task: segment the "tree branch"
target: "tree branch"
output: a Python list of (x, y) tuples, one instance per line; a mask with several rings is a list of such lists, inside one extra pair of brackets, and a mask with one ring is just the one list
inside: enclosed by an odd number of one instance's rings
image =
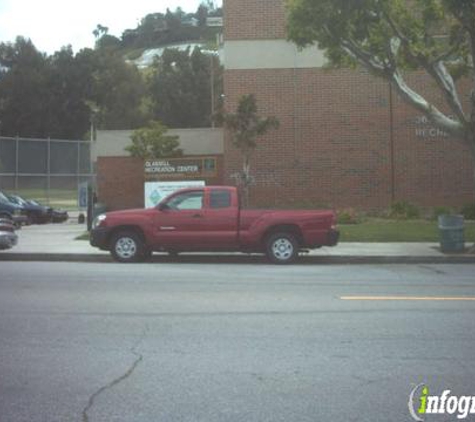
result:
[(414, 91), (407, 85), (399, 71), (395, 71), (392, 75), (391, 80), (392, 85), (395, 87), (403, 99), (411, 104), (423, 113), (440, 128), (442, 128), (452, 135), (458, 137), (465, 139), (466, 130), (464, 126), (461, 122), (451, 119), (441, 112), (438, 108), (431, 104), (423, 97)]
[(367, 68), (380, 76), (387, 76), (388, 72), (388, 67), (357, 45), (351, 40), (341, 40), (340, 43), (341, 47), (351, 56), (361, 64)]
[(445, 66), (444, 61), (454, 51), (455, 46), (444, 53), (432, 61), (420, 53), (416, 54), (412, 49), (410, 40), (404, 35), (392, 18), (386, 11), (382, 10), (381, 12), (389, 25), (404, 46), (407, 53), (415, 62), (425, 69), (428, 74), (433, 78), (445, 96), (448, 103), (455, 115), (464, 126), (468, 124), (467, 118), (464, 112), (453, 78)]
[(448, 71), (443, 61), (437, 61), (431, 64), (428, 63), (426, 70), (432, 76), (445, 95), (448, 103), (452, 110), (463, 125), (468, 124), (467, 118), (465, 114), (461, 103), (459, 97), (455, 83), (451, 75)]

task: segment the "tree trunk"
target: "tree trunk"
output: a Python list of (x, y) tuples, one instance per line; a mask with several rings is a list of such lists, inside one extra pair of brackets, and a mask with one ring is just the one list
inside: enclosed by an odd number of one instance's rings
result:
[(250, 157), (246, 154), (243, 158), (242, 182), (242, 204), (244, 207), (248, 207), (249, 203), (249, 198), (250, 176)]

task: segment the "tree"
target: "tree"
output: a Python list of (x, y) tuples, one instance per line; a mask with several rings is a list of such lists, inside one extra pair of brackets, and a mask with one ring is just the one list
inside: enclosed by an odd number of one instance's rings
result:
[(89, 126), (90, 116), (90, 111), (84, 100), (87, 97), (91, 80), (90, 75), (82, 71), (82, 67), (79, 62), (78, 56), (74, 57), (71, 47), (65, 47), (48, 58), (48, 78), (46, 82), (47, 94), (43, 100), (46, 113), (47, 132), (48, 136), (53, 138), (76, 139), (82, 139)]
[[(338, 66), (361, 65), (377, 76), (389, 81), (403, 99), (425, 115), (435, 125), (450, 134), (462, 140), (469, 147), (475, 163), (475, 0), (287, 0), (288, 12), (288, 33), (291, 40), (301, 47), (316, 43), (325, 50), (331, 64)], [(443, 95), (447, 113), (410, 87), (405, 79), (404, 69), (422, 69), (430, 77)], [(461, 77), (465, 77), (465, 82), (471, 83), (471, 92), (467, 102), (456, 81)]]
[(247, 205), (249, 201), (249, 188), (253, 181), (250, 170), (251, 159), (257, 145), (257, 140), (266, 133), (270, 129), (279, 127), (279, 121), (274, 117), (259, 117), (257, 113), (258, 112), (256, 99), (254, 95), (251, 94), (242, 96), (239, 100), (236, 113), (223, 113), (217, 116), (218, 122), (223, 124), (225, 128), (230, 131), (233, 145), (240, 151), (243, 160), (242, 167), (239, 177), (243, 193), (244, 205)]
[(149, 119), (148, 109), (143, 105), (146, 92), (145, 81), (139, 70), (133, 65), (125, 61), (120, 51), (113, 48), (99, 46), (94, 50), (86, 49), (78, 53), (78, 59), (84, 71), (90, 77), (90, 91), (84, 99), (94, 102), (99, 108), (97, 115), (97, 127), (101, 129), (116, 130), (142, 127)]
[(98, 39), (105, 35), (109, 34), (108, 33), (109, 28), (104, 26), (100, 24), (99, 23), (93, 31), (93, 34), (96, 39)]
[(8, 136), (14, 136), (18, 135), (44, 137), (48, 136), (47, 113), (44, 104), (49, 95), (47, 87), (48, 74), (48, 62), (46, 56), (38, 51), (31, 41), (19, 36), (14, 43), (0, 43), (0, 114), (2, 122), (2, 134)]
[(125, 150), (129, 152), (132, 157), (138, 157), (144, 159), (152, 159), (182, 156), (183, 152), (179, 147), (178, 136), (166, 135), (168, 128), (158, 121), (151, 121), (148, 126), (135, 130), (131, 136), (132, 144), (126, 147)]
[[(211, 122), (211, 78), (216, 83), (221, 81), (221, 70), (220, 66), (214, 66), (213, 79), (211, 75), (211, 67), (214, 63), (214, 59), (202, 53), (199, 48), (195, 48), (191, 55), (189, 49), (182, 51), (175, 49), (166, 49), (161, 58), (154, 63), (148, 83), (154, 118), (164, 122), (167, 126), (175, 128), (204, 127), (209, 127)], [(218, 99), (222, 88), (216, 86), (213, 92)]]

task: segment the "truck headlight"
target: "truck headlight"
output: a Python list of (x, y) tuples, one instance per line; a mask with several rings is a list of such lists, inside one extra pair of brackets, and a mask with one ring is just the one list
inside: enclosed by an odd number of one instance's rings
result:
[(95, 218), (92, 224), (92, 228), (94, 229), (100, 227), (102, 224), (106, 219), (106, 214), (101, 214)]

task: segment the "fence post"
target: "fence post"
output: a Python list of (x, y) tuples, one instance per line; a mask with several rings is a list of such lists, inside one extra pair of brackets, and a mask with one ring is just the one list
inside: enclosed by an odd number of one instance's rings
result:
[(18, 193), (18, 184), (19, 164), (19, 139), (18, 134), (15, 139), (15, 146), (16, 150), (15, 155), (16, 153), (15, 160), (15, 191), (17, 195)]
[[(80, 183), (80, 156), (81, 152), (80, 147), (81, 146), (79, 141), (76, 142), (77, 146), (77, 167), (76, 172), (77, 178), (76, 176), (77, 181), (76, 186), (77, 184), (77, 189), (79, 189)], [(79, 203), (78, 201), (77, 206), (79, 209)], [(77, 198), (80, 195), (76, 195)]]
[(50, 175), (51, 157), (51, 141), (50, 137), (48, 137), (47, 142), (47, 202), (49, 206), (50, 204), (50, 199), (51, 179)]

